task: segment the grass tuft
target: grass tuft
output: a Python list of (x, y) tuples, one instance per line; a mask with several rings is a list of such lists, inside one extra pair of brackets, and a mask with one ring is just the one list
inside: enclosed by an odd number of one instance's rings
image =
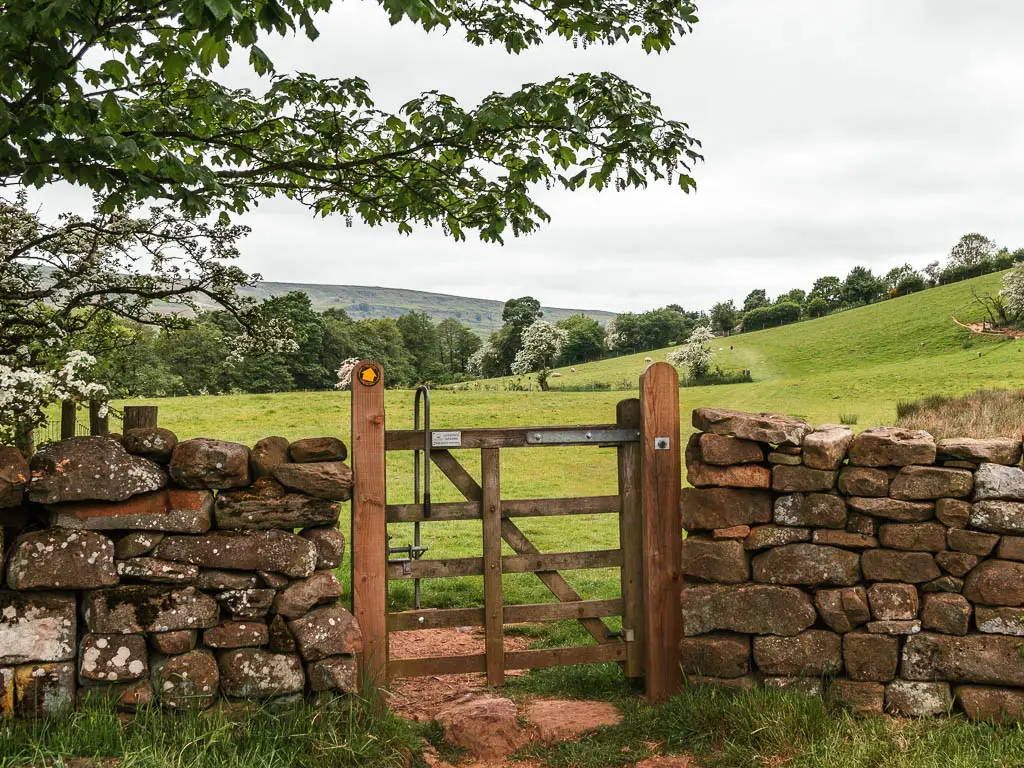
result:
[(897, 406), (897, 425), (910, 429), (924, 429), (937, 438), (956, 437), (988, 438), (1001, 437), (1020, 439), (1024, 428), (1024, 390), (981, 389), (961, 397), (934, 395), (911, 401), (898, 401)]
[(858, 414), (854, 413), (844, 413), (839, 415), (840, 424), (845, 425), (856, 425), (858, 422)]

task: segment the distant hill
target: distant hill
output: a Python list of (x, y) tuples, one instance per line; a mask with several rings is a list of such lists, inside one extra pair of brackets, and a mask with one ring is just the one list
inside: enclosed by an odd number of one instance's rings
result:
[[(412, 310), (427, 312), (436, 322), (451, 317), (463, 322), (476, 332), (484, 336), (501, 327), (502, 301), (466, 297), (412, 290), (377, 287), (273, 282), (261, 282), (240, 292), (261, 300), (293, 291), (302, 291), (310, 296), (314, 309), (321, 311), (335, 307), (343, 308), (353, 319), (396, 318)], [(605, 311), (543, 307), (544, 319), (554, 322), (574, 314), (585, 314), (603, 324), (616, 313)]]

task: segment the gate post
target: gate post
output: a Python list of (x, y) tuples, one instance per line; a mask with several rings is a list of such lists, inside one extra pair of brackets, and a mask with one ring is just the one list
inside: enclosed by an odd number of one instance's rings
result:
[[(638, 441), (620, 444), (617, 449), (618, 486), (621, 502), (619, 521), (619, 537), (622, 554), (622, 565), (620, 569), (621, 593), (625, 604), (622, 628), (625, 636), (627, 655), (625, 665), (626, 678), (643, 678), (644, 648), (643, 545), (642, 536), (641, 449)], [(618, 402), (616, 426), (621, 429), (640, 430), (640, 400), (632, 398)]]
[(670, 364), (660, 362), (650, 365), (640, 378), (641, 442), (641, 469), (644, 621), (645, 627), (645, 678), (648, 699), (653, 702), (665, 701), (680, 690), (683, 680), (680, 666), (678, 645), (682, 635), (681, 598), (681, 553), (682, 531), (679, 509), (681, 487), (679, 389), (677, 372)]
[(351, 427), (353, 486), (351, 525), (352, 602), (354, 615), (361, 627), (363, 647), (360, 665), (361, 683), (370, 689), (387, 684), (388, 640), (386, 623), (387, 595), (386, 563), (387, 559), (385, 444), (384, 373), (381, 365), (374, 361), (362, 361), (353, 368), (351, 388)]

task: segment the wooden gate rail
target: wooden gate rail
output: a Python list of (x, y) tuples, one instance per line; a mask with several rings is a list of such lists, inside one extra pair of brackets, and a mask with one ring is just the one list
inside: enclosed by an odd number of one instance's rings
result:
[[(678, 509), (680, 479), (677, 378), (671, 366), (655, 363), (641, 378), (641, 398), (619, 402), (616, 423), (565, 427), (494, 428), (431, 432), (446, 441), (429, 452), (432, 462), (467, 500), (432, 504), (429, 519), (420, 504), (386, 504), (385, 452), (421, 450), (428, 435), (422, 430), (384, 430), (382, 371), (377, 363), (360, 363), (357, 371), (371, 365), (378, 373), (371, 384), (354, 384), (353, 401), (353, 607), (364, 633), (363, 673), (381, 682), (398, 677), (477, 672), (486, 673), (488, 685), (501, 685), (506, 670), (584, 663), (620, 662), (629, 677), (647, 676), (648, 694), (659, 701), (678, 689), (679, 573), (680, 528)], [(500, 449), (584, 445), (617, 448), (618, 494), (573, 498), (501, 499)], [(481, 520), (484, 546), (480, 557), (417, 559), (403, 563), (387, 563), (387, 523)], [(541, 553), (515, 523), (515, 518), (618, 513), (620, 542), (617, 550)], [(432, 609), (387, 612), (387, 580), (446, 578), (460, 576), (484, 576), (484, 605), (480, 608)], [(476, 625), (485, 627), (485, 653), (462, 656), (388, 659), (388, 632)], [(504, 624), (577, 619), (597, 645), (517, 651), (504, 650)], [(621, 598), (585, 601), (559, 571), (619, 567)], [(523, 605), (504, 605), (502, 597), (502, 575), (534, 572), (558, 601)], [(481, 451), (481, 470), (479, 483), (443, 445)], [(612, 633), (602, 619), (621, 615), (623, 632)], [(501, 555), (502, 541), (516, 554)]]

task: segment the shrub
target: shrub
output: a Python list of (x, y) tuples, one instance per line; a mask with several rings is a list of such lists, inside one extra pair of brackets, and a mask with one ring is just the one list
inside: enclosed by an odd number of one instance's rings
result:
[(800, 318), (801, 306), (791, 302), (782, 302), (771, 306), (753, 309), (744, 314), (743, 325), (745, 331), (758, 330), (775, 327), (788, 323), (796, 322)]

